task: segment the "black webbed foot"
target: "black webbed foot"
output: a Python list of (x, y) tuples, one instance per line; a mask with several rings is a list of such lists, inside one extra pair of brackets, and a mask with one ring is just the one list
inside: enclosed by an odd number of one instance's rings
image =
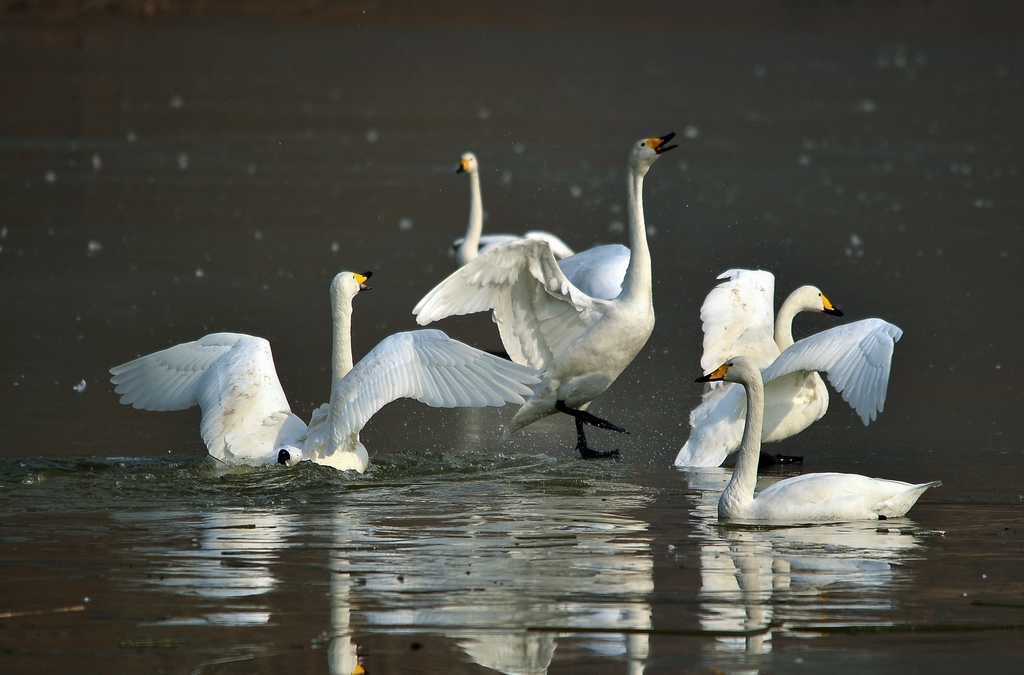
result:
[(620, 454), (618, 449), (614, 449), (609, 451), (599, 451), (591, 449), (588, 447), (577, 447), (577, 450), (581, 453), (581, 458), (585, 460), (598, 459), (618, 458)]
[(291, 458), (289, 451), (285, 449), (280, 449), (277, 460), (277, 464), (282, 465), (287, 465)]

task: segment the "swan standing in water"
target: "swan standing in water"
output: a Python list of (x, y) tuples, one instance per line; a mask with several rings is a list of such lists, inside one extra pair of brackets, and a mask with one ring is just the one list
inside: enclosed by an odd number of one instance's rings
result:
[(351, 349), (352, 301), (370, 275), (344, 272), (336, 276), (331, 285), (333, 324), (332, 381), (330, 401), (313, 412), (308, 428), (290, 409), (275, 368), (268, 340), (243, 334), (216, 333), (142, 357), (109, 370), (121, 403), (140, 409), (159, 411), (183, 410), (198, 404), (202, 411), (201, 434), (212, 457), (231, 464), (293, 464), (305, 459), (341, 470), (364, 471), (369, 462), (367, 451), (359, 440), (359, 431), (382, 406), (401, 397), (412, 398), (434, 407), (469, 407), (500, 406), (507, 402), (521, 404), (539, 379), (534, 369), (514, 364), (451, 339), (439, 330), (421, 330), (399, 333), (386, 338), (354, 366)]
[(556, 259), (565, 258), (574, 254), (573, 250), (557, 236), (544, 231), (528, 231), (521, 236), (505, 234), (482, 235), (483, 221), (483, 212), (478, 160), (472, 152), (463, 154), (455, 173), (466, 173), (470, 180), (470, 213), (465, 237), (456, 239), (453, 246), (457, 263), (460, 267), (465, 265), (487, 249), (522, 239), (535, 239), (547, 241)]
[(740, 356), (730, 360), (712, 372), (695, 380), (699, 382), (724, 381), (741, 384), (746, 393), (746, 419), (738, 457), (732, 477), (719, 499), (718, 510), (719, 519), (746, 522), (766, 521), (774, 523), (816, 523), (861, 520), (878, 520), (905, 515), (927, 489), (940, 486), (940, 481), (917, 484), (839, 473), (819, 473), (800, 475), (774, 484), (754, 495), (760, 449), (765, 396), (761, 371), (750, 357)]
[(633, 146), (628, 163), (629, 212), (631, 253), (619, 294), (612, 299), (591, 296), (581, 291), (558, 265), (547, 241), (522, 240), (489, 250), (448, 277), (420, 300), (413, 311), (421, 325), (449, 316), (491, 310), (505, 348), (512, 360), (543, 371), (542, 380), (508, 426), (506, 435), (559, 411), (575, 417), (578, 450), (584, 459), (618, 455), (617, 450), (598, 452), (587, 445), (583, 424), (625, 433), (624, 429), (585, 411), (591, 401), (606, 390), (645, 345), (654, 327), (651, 262), (643, 214), (642, 191), (644, 177), (658, 156), (677, 146), (667, 144), (675, 134), (643, 140)]
[[(774, 277), (766, 271), (729, 270), (718, 278), (726, 280), (709, 293), (700, 310), (705, 336), (701, 365), (706, 371), (732, 355), (746, 355), (760, 370), (769, 368), (785, 353), (789, 363), (799, 363), (799, 368), (773, 367), (771, 374), (765, 373), (765, 407), (762, 443), (776, 442), (801, 432), (826, 414), (829, 398), (827, 387), (817, 372), (839, 367), (842, 372), (830, 379), (867, 425), (883, 409), (894, 345), (903, 333), (897, 326), (873, 318), (829, 329), (794, 343), (792, 332), (792, 320), (799, 312), (812, 311), (843, 316), (815, 286), (801, 286), (786, 299), (773, 322)], [(700, 404), (690, 413), (691, 434), (675, 459), (676, 467), (716, 467), (738, 449), (743, 430), (744, 394), (737, 386), (708, 387)], [(769, 462), (792, 459), (763, 453), (762, 460)]]

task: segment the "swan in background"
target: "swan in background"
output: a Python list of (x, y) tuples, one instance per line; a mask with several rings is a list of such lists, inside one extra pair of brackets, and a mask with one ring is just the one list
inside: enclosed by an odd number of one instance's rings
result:
[(547, 241), (556, 259), (570, 257), (575, 253), (565, 242), (555, 235), (544, 231), (528, 231), (521, 236), (505, 234), (482, 235), (483, 221), (483, 212), (479, 173), (479, 165), (475, 154), (470, 152), (462, 155), (455, 173), (466, 173), (470, 180), (470, 213), (465, 237), (456, 239), (453, 246), (457, 264), (463, 266), (487, 249), (522, 239), (535, 239)]
[(413, 311), (420, 326), (448, 316), (491, 310), (504, 346), (513, 361), (543, 370), (542, 381), (507, 426), (506, 435), (559, 411), (575, 417), (578, 450), (584, 459), (618, 455), (617, 450), (600, 452), (588, 447), (583, 428), (585, 424), (625, 433), (624, 429), (585, 411), (589, 403), (608, 388), (645, 345), (653, 329), (655, 319), (652, 296), (651, 258), (646, 237), (642, 198), (643, 178), (660, 155), (676, 146), (667, 144), (675, 134), (642, 140), (633, 146), (628, 162), (629, 215), (631, 254), (618, 296), (611, 300), (587, 295), (574, 285), (560, 268), (547, 241), (522, 240), (491, 249), (452, 274), (422, 298)]
[(915, 485), (905, 482), (872, 478), (854, 474), (832, 473), (806, 474), (780, 481), (754, 495), (761, 440), (765, 393), (761, 371), (753, 360), (743, 355), (728, 361), (696, 382), (726, 381), (742, 385), (746, 393), (746, 418), (739, 454), (733, 474), (718, 502), (718, 517), (722, 521), (789, 523), (815, 523), (862, 520), (881, 520), (905, 515), (928, 488), (941, 486), (940, 480)]
[[(828, 390), (818, 373), (840, 364), (843, 369), (842, 381), (852, 383), (847, 391), (833, 381), (849, 403), (857, 410), (866, 426), (883, 409), (894, 343), (903, 333), (898, 327), (873, 318), (829, 329), (794, 343), (791, 323), (798, 312), (812, 311), (843, 316), (815, 286), (803, 286), (795, 290), (781, 306), (775, 321), (772, 316), (774, 277), (766, 271), (730, 270), (718, 278), (727, 280), (708, 293), (700, 311), (705, 335), (701, 364), (705, 372), (732, 355), (745, 355), (762, 371), (777, 361), (781, 354), (793, 352), (792, 362), (800, 361), (800, 369), (774, 369), (772, 377), (765, 376), (765, 408), (762, 443), (776, 442), (799, 433), (826, 414), (829, 400)], [(708, 387), (700, 404), (690, 414), (691, 434), (675, 460), (676, 467), (700, 467), (717, 466), (738, 449), (743, 428), (744, 396), (741, 389), (731, 386)], [(769, 463), (793, 458), (762, 454), (761, 459)]]
[(159, 411), (183, 410), (198, 404), (202, 410), (201, 433), (211, 456), (228, 464), (293, 464), (305, 459), (341, 470), (364, 471), (369, 462), (367, 451), (359, 440), (359, 432), (377, 410), (400, 397), (413, 398), (432, 407), (469, 407), (500, 406), (507, 402), (522, 403), (539, 379), (532, 368), (514, 364), (451, 339), (439, 330), (421, 330), (396, 334), (384, 339), (354, 367), (351, 349), (352, 300), (365, 286), (369, 274), (342, 272), (331, 283), (333, 323), (332, 381), (330, 401), (314, 411), (308, 428), (290, 409), (275, 368), (268, 340), (243, 334), (217, 333), (151, 354), (110, 369), (121, 403), (140, 409)]

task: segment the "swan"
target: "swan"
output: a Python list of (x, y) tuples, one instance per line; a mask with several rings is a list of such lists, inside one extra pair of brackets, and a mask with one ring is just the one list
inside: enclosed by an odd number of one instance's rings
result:
[(536, 239), (548, 241), (556, 260), (570, 256), (575, 253), (565, 242), (555, 235), (544, 231), (528, 231), (521, 236), (505, 234), (482, 235), (483, 212), (478, 160), (473, 152), (463, 153), (455, 173), (467, 173), (470, 181), (470, 213), (465, 237), (456, 239), (453, 246), (457, 264), (461, 267), (477, 257), (479, 253), (492, 247), (504, 244), (521, 239)]
[(544, 371), (539, 385), (512, 419), (504, 436), (559, 411), (575, 417), (577, 448), (583, 458), (611, 457), (618, 454), (617, 450), (601, 452), (588, 447), (584, 432), (584, 424), (625, 433), (623, 428), (586, 412), (587, 405), (610, 386), (645, 344), (652, 331), (655, 319), (652, 297), (651, 259), (646, 236), (642, 198), (643, 179), (653, 162), (675, 145), (668, 145), (674, 134), (639, 141), (634, 145), (628, 159), (628, 180), (631, 253), (618, 296), (608, 299), (588, 295), (575, 286), (558, 265), (547, 241), (521, 240), (490, 249), (445, 279), (420, 300), (413, 311), (420, 326), (448, 316), (491, 310), (505, 348), (512, 360)]
[(202, 410), (201, 433), (211, 456), (228, 464), (294, 464), (304, 459), (343, 470), (364, 471), (369, 463), (367, 451), (359, 440), (359, 431), (382, 406), (401, 397), (412, 398), (434, 407), (469, 407), (500, 406), (507, 402), (521, 404), (539, 379), (536, 371), (480, 351), (452, 339), (439, 330), (420, 330), (395, 334), (382, 341), (354, 366), (351, 348), (352, 300), (365, 286), (370, 273), (341, 272), (331, 283), (333, 326), (332, 383), (330, 402), (313, 411), (309, 427), (291, 412), (275, 368), (268, 340), (238, 333), (216, 333), (142, 357), (110, 369), (121, 403), (140, 409), (159, 411), (183, 410), (198, 404)]
[(940, 481), (915, 484), (842, 473), (820, 473), (806, 474), (783, 480), (754, 495), (765, 402), (765, 392), (760, 369), (751, 357), (739, 356), (729, 360), (712, 372), (695, 380), (699, 382), (723, 381), (741, 384), (746, 393), (746, 419), (738, 457), (733, 474), (718, 502), (718, 517), (723, 521), (790, 523), (817, 523), (860, 520), (881, 520), (905, 515), (928, 488), (942, 486)]
[[(764, 376), (766, 405), (762, 442), (775, 442), (799, 433), (826, 414), (829, 399), (828, 390), (817, 371), (826, 371), (840, 363), (845, 370), (842, 381), (854, 383), (843, 396), (857, 411), (866, 426), (883, 409), (894, 343), (903, 334), (899, 328), (878, 319), (869, 319), (829, 329), (794, 344), (791, 322), (797, 313), (811, 311), (843, 316), (815, 286), (798, 287), (783, 303), (774, 322), (771, 313), (775, 278), (767, 271), (730, 270), (718, 277), (726, 280), (709, 293), (700, 311), (705, 335), (701, 365), (706, 371), (731, 354), (748, 356), (762, 371), (775, 363), (781, 354), (806, 354), (798, 369), (784, 371), (778, 367), (773, 377)], [(690, 414), (691, 434), (674, 461), (676, 467), (717, 466), (738, 449), (743, 427), (744, 396), (740, 388), (729, 386), (708, 387), (700, 404)], [(768, 462), (793, 459), (761, 455)]]

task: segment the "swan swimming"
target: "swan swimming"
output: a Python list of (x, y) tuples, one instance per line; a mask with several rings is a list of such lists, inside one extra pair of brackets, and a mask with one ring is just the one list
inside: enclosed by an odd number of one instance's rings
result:
[(584, 459), (618, 455), (618, 450), (601, 452), (588, 447), (584, 432), (584, 424), (625, 433), (625, 429), (585, 411), (591, 401), (606, 390), (645, 345), (655, 322), (652, 294), (651, 258), (646, 237), (642, 197), (643, 179), (652, 164), (675, 145), (668, 145), (674, 134), (641, 140), (632, 147), (628, 162), (630, 256), (619, 294), (611, 299), (588, 295), (574, 285), (556, 261), (547, 241), (521, 240), (490, 249), (448, 277), (422, 298), (413, 311), (420, 326), (448, 316), (491, 310), (505, 348), (513, 361), (543, 370), (542, 380), (508, 425), (506, 435), (559, 411), (575, 417), (578, 450)]
[[(732, 354), (746, 356), (764, 372), (765, 406), (762, 443), (775, 442), (799, 433), (826, 414), (829, 399), (828, 390), (817, 371), (828, 372), (830, 380), (867, 424), (883, 411), (894, 345), (903, 333), (898, 327), (878, 319), (866, 319), (826, 330), (793, 343), (792, 320), (799, 312), (812, 311), (843, 316), (815, 286), (803, 286), (795, 290), (780, 307), (777, 319), (772, 318), (774, 278), (768, 271), (730, 270), (718, 277), (725, 280), (709, 293), (700, 309), (705, 337), (701, 365), (706, 371)], [(741, 388), (721, 385), (707, 389), (700, 404), (690, 414), (691, 434), (674, 461), (676, 467), (716, 467), (738, 449), (743, 429), (745, 399)], [(774, 460), (768, 455), (762, 454), (762, 459)]]
[(121, 403), (152, 411), (182, 410), (198, 404), (202, 411), (201, 434), (211, 456), (228, 464), (294, 464), (305, 459), (341, 470), (364, 471), (369, 463), (368, 453), (359, 440), (359, 431), (381, 407), (399, 398), (413, 398), (432, 407), (481, 407), (523, 402), (539, 379), (534, 369), (504, 360), (449, 338), (438, 329), (398, 333), (384, 339), (354, 366), (351, 348), (352, 300), (365, 286), (370, 273), (341, 272), (331, 283), (333, 326), (332, 383), (330, 402), (313, 411), (308, 428), (290, 409), (275, 368), (268, 340), (236, 333), (216, 333), (142, 357), (110, 369)]
[(806, 474), (782, 480), (754, 495), (760, 449), (765, 396), (761, 372), (753, 359), (739, 355), (696, 381), (700, 382), (724, 381), (741, 384), (746, 393), (746, 417), (739, 454), (733, 474), (718, 502), (719, 519), (725, 521), (789, 523), (817, 523), (860, 520), (879, 520), (905, 515), (928, 488), (942, 486), (940, 481), (916, 484), (841, 473), (820, 473)]
[(575, 253), (564, 241), (555, 235), (545, 231), (528, 231), (521, 236), (506, 234), (482, 235), (483, 213), (478, 161), (474, 153), (468, 152), (463, 154), (455, 173), (466, 173), (470, 180), (470, 213), (465, 237), (456, 239), (453, 246), (457, 264), (461, 267), (487, 249), (522, 239), (536, 239), (548, 241), (556, 260), (570, 256)]

